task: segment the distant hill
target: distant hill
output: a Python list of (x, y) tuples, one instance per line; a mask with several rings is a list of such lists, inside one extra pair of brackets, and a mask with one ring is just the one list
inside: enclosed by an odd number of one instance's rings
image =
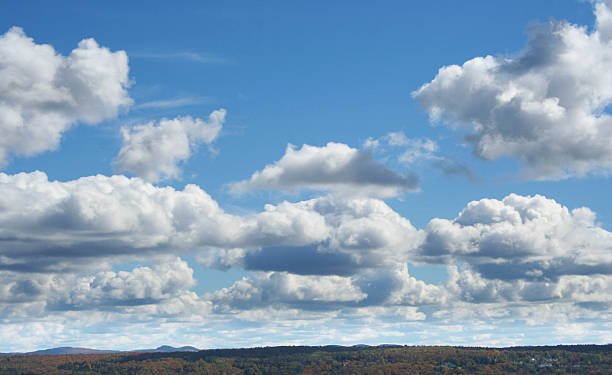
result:
[(58, 348), (53, 348), (24, 353), (22, 354), (53, 354), (57, 355), (66, 354), (105, 354), (116, 353), (119, 351), (105, 350), (100, 350), (87, 348), (71, 347), (56, 347)]
[(20, 354), (33, 355), (41, 354), (50, 355), (85, 354), (101, 354), (124, 353), (134, 352), (143, 353), (163, 353), (186, 352), (196, 352), (201, 350), (192, 346), (174, 347), (165, 345), (152, 349), (145, 349), (124, 351), (110, 350), (101, 350), (88, 348), (72, 347), (61, 347), (46, 349), (23, 353), (0, 353), (0, 355), (18, 355)]

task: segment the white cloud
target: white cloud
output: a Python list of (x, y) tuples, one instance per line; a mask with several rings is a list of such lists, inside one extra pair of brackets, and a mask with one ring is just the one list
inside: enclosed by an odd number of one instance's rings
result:
[(148, 304), (174, 297), (188, 290), (196, 284), (193, 278), (193, 271), (186, 262), (178, 258), (166, 260), (151, 267), (137, 267), (130, 271), (103, 271), (91, 276), (77, 278), (67, 291), (67, 295), (58, 302), (69, 307), (83, 308), (102, 307), (106, 305), (121, 306)]
[(483, 159), (494, 160), (506, 156), (519, 158), (527, 165), (527, 177), (536, 179), (561, 178), (604, 170), (608, 173), (612, 167), (612, 117), (603, 110), (612, 102), (612, 43), (611, 39), (612, 19), (608, 3), (595, 1), (596, 28), (590, 32), (586, 27), (555, 21), (530, 28), (531, 37), (526, 49), (516, 57), (478, 57), (466, 62), (461, 66), (453, 65), (442, 67), (435, 78), (412, 94), (430, 114), (432, 121), (443, 120), (455, 126), (464, 126), (471, 131), (466, 138), (474, 147), (474, 152)]
[[(388, 280), (392, 280), (392, 285), (388, 296), (385, 302), (392, 305), (438, 305), (443, 303), (446, 299), (446, 293), (443, 288), (432, 284), (428, 284), (423, 281), (417, 279), (409, 274), (407, 265), (405, 263), (396, 266), (390, 269), (384, 269), (380, 270), (381, 274), (377, 277), (380, 281), (381, 277)], [(368, 281), (371, 286), (372, 281)]]
[(67, 182), (49, 181), (43, 172), (33, 172), (14, 175), (0, 174), (0, 204), (3, 208), (0, 214), (0, 229), (3, 245), (0, 249), (0, 268), (29, 271), (59, 269), (76, 266), (83, 267), (91, 262), (86, 259), (97, 258), (103, 259), (129, 255), (141, 255), (147, 253), (163, 253), (197, 248), (203, 246), (227, 245), (239, 240), (240, 234), (254, 226), (251, 219), (244, 219), (224, 213), (210, 196), (196, 186), (188, 185), (181, 192), (169, 187), (158, 188), (139, 179), (122, 176), (93, 176)]
[(258, 273), (253, 277), (240, 280), (236, 282), (230, 287), (221, 289), (212, 295), (211, 299), (218, 308), (227, 309), (247, 309), (278, 304), (285, 304), (303, 307), (314, 304), (323, 305), (362, 301), (367, 296), (358, 287), (353, 284), (350, 278), (335, 276), (312, 276), (296, 275), (283, 272), (268, 272), (266, 273)]
[(231, 192), (240, 193), (252, 190), (277, 190), (308, 189), (340, 192), (344, 194), (372, 195), (383, 197), (395, 196), (401, 193), (418, 190), (418, 178), (414, 175), (400, 175), (374, 160), (370, 152), (352, 148), (344, 144), (331, 142), (322, 147), (303, 145), (301, 149), (296, 149), (293, 145), (289, 144), (283, 157), (273, 164), (267, 165), (263, 170), (255, 172), (249, 180), (242, 181), (231, 185)]
[(486, 199), (470, 202), (454, 220), (436, 219), (431, 220), (426, 230), (426, 239), (419, 251), (423, 259), (434, 262), (450, 262), (465, 261), (472, 265), (487, 278), (510, 279), (556, 280), (561, 275), (579, 275), (612, 274), (612, 257), (610, 253), (612, 246), (612, 234), (598, 226), (595, 221), (595, 214), (586, 207), (571, 210), (553, 200), (538, 195), (532, 196), (522, 196), (511, 194), (502, 200)]
[(57, 148), (63, 132), (77, 123), (95, 124), (116, 116), (121, 108), (129, 106), (132, 102), (126, 90), (129, 85), (128, 75), (129, 71), (127, 54), (123, 51), (112, 52), (108, 49), (100, 46), (92, 39), (83, 39), (67, 58), (57, 53), (51, 45), (37, 44), (18, 27), (13, 27), (0, 37), (0, 129), (3, 135), (0, 141), (0, 164), (6, 164), (10, 154), (29, 156)]
[(388, 134), (377, 139), (369, 138), (364, 142), (364, 147), (374, 149), (387, 149), (383, 145), (395, 148), (401, 148), (402, 152), (397, 159), (402, 163), (407, 164), (412, 164), (424, 160), (436, 160), (443, 159), (441, 156), (435, 155), (438, 150), (438, 146), (436, 142), (428, 138), (408, 138), (403, 131), (389, 132)]
[(157, 260), (152, 267), (137, 267), (129, 271), (114, 271), (107, 269), (88, 275), (79, 275), (75, 273), (18, 273), (7, 271), (0, 271), (0, 317), (32, 316), (43, 316), (53, 311), (78, 311), (82, 310), (103, 311), (112, 311), (126, 313), (146, 313), (150, 315), (179, 315), (187, 313), (196, 313), (194, 307), (203, 308), (199, 313), (205, 313), (210, 310), (210, 303), (201, 299), (190, 290), (196, 283), (193, 277), (193, 271), (186, 262), (178, 258), (166, 258)]
[[(330, 196), (299, 202), (266, 206), (263, 212), (242, 216), (226, 214), (200, 187), (189, 185), (182, 190), (156, 187), (137, 178), (94, 176), (66, 182), (49, 181), (43, 172), (0, 175), (0, 316), (42, 316), (51, 310), (101, 310), (133, 316), (202, 316), (211, 312), (219, 318), (230, 311), (278, 306), (353, 314), (366, 307), (410, 306), (424, 310), (411, 310), (413, 316), (429, 316), (457, 303), (474, 315), (482, 304), (496, 304), (488, 313), (492, 319), (509, 311), (511, 304), (570, 304), (576, 317), (596, 318), (595, 310), (609, 308), (612, 235), (595, 223), (595, 214), (587, 208), (569, 209), (543, 196), (524, 197), (512, 194), (502, 200), (486, 199), (469, 203), (454, 220), (433, 219), (425, 231), (419, 230), (379, 199)], [(206, 266), (238, 267), (255, 272), (254, 276), (205, 298), (189, 290), (194, 284), (191, 267), (179, 259), (122, 272), (112, 271), (111, 265), (125, 259), (148, 259), (194, 251), (207, 254)], [(445, 285), (430, 285), (410, 275), (405, 263), (417, 260), (461, 265), (461, 271), (451, 268)]]
[(284, 202), (276, 206), (267, 205), (265, 212), (256, 215), (257, 228), (251, 232), (260, 234), (251, 236), (253, 242), (263, 244), (261, 249), (257, 248), (223, 251), (219, 253), (218, 265), (222, 267), (233, 266), (254, 270), (277, 271), (286, 271), (299, 274), (318, 274), (351, 275), (364, 268), (376, 267), (407, 261), (413, 249), (417, 248), (423, 241), (423, 232), (416, 229), (409, 221), (398, 214), (383, 201), (371, 198), (352, 198), (344, 199), (333, 195), (294, 203)]
[(443, 287), (424, 283), (409, 275), (406, 264), (374, 269), (350, 277), (310, 275), (298, 275), (285, 272), (258, 272), (253, 276), (237, 281), (230, 287), (221, 289), (208, 297), (220, 311), (241, 310), (274, 306), (289, 306), (296, 308), (309, 310), (311, 309), (332, 311), (342, 309), (349, 314), (363, 314), (365, 307), (385, 306), (387, 307), (437, 305), (446, 301), (446, 293)]
[(264, 211), (252, 215), (238, 216), (225, 213), (208, 194), (195, 185), (187, 185), (182, 191), (168, 187), (156, 187), (138, 178), (128, 178), (124, 176), (93, 176), (65, 182), (49, 181), (43, 172), (33, 172), (14, 175), (0, 174), (0, 236), (3, 244), (0, 248), (0, 269), (29, 271), (58, 270), (85, 267), (93, 257), (102, 260), (125, 256), (202, 250), (214, 247), (227, 249), (281, 246), (322, 246), (322, 251), (342, 253), (348, 265), (372, 266), (391, 259), (405, 258), (409, 249), (419, 245), (423, 238), (407, 219), (401, 217), (382, 201), (375, 199), (345, 199), (329, 197), (294, 203), (284, 202), (277, 205), (266, 205)]
[(152, 122), (136, 126), (131, 129), (122, 127), (123, 143), (117, 158), (116, 165), (117, 170), (131, 172), (151, 182), (156, 182), (163, 179), (176, 178), (180, 176), (180, 169), (179, 164), (188, 160), (197, 147), (202, 144), (210, 145), (218, 136), (225, 121), (226, 112), (223, 108), (210, 113), (208, 121), (189, 117), (179, 117), (171, 120), (163, 119), (156, 124)]

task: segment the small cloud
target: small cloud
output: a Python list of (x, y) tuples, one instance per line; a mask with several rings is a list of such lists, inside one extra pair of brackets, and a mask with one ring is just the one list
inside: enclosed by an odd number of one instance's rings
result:
[(163, 119), (156, 124), (152, 123), (136, 126), (130, 129), (122, 127), (123, 143), (118, 155), (116, 165), (118, 170), (131, 172), (150, 182), (156, 182), (163, 179), (180, 177), (179, 163), (187, 161), (200, 144), (207, 144), (214, 155), (217, 151), (209, 145), (217, 138), (225, 121), (226, 110), (222, 109), (211, 112), (207, 122), (198, 118), (184, 117), (178, 117), (171, 120)]
[(371, 137), (369, 137), (363, 144), (363, 148), (376, 149), (380, 146), (380, 141)]

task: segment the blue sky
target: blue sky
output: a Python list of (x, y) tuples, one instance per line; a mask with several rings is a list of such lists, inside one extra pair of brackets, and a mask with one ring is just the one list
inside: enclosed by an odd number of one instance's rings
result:
[(67, 345), (120, 349), (169, 344), (207, 348), (289, 344), (348, 344), (369, 343), (491, 345), (606, 343), (611, 341), (612, 219), (608, 196), (612, 163), (612, 121), (607, 109), (612, 100), (612, 13), (606, 1), (504, 2), (479, 1), (385, 2), (194, 2), (170, 3), (15, 2), (1, 6), (0, 22), (0, 128), (5, 136), (0, 145), (0, 224), (0, 353)]

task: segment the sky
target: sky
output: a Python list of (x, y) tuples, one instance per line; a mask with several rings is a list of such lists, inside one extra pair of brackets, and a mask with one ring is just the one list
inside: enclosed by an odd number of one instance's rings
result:
[(274, 345), (376, 344), (505, 346), (612, 342), (612, 180), (612, 1), (445, 1), (310, 1), (146, 2), (10, 2), (0, 5), (0, 323), (0, 353), (63, 346), (126, 350), (165, 345), (223, 348)]

